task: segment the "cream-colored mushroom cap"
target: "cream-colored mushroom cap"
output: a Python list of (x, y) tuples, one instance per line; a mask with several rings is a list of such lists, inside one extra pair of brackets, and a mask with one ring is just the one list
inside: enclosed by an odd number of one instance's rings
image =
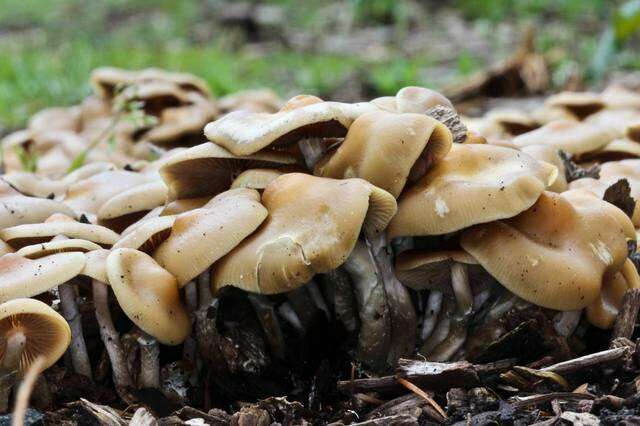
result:
[(243, 90), (223, 97), (217, 100), (217, 105), (223, 113), (238, 110), (246, 110), (256, 112), (274, 113), (280, 109), (285, 102), (271, 89), (256, 89), (254, 90)]
[(0, 363), (5, 358), (7, 341), (17, 333), (22, 333), (24, 337), (24, 345), (18, 366), (19, 373), (24, 373), (38, 356), (43, 356), (45, 360), (41, 371), (45, 370), (54, 364), (65, 352), (71, 341), (71, 333), (70, 328), (66, 320), (49, 306), (42, 302), (34, 299), (20, 298), (0, 304)]
[(545, 105), (552, 108), (557, 107), (563, 108), (569, 111), (579, 119), (583, 119), (592, 114), (597, 112), (605, 107), (605, 103), (599, 94), (591, 92), (562, 92), (555, 95), (551, 96), (546, 100)]
[(107, 228), (97, 225), (83, 223), (72, 220), (51, 220), (43, 223), (19, 225), (0, 230), (0, 237), (12, 247), (19, 248), (29, 245), (36, 244), (48, 241), (59, 235), (63, 235), (69, 238), (81, 239), (90, 241), (103, 246), (110, 246), (116, 242), (119, 238), (118, 234)]
[(36, 259), (53, 254), (69, 252), (86, 252), (101, 249), (99, 245), (90, 241), (79, 239), (63, 239), (59, 240), (55, 240), (39, 244), (36, 244), (23, 247), (16, 252), (16, 254), (30, 259)]
[(348, 178), (355, 177), (364, 179), (398, 197), (402, 191), (408, 179), (417, 180), (423, 176), (431, 166), (441, 160), (450, 151), (452, 144), (452, 135), (445, 125), (432, 118), (422, 114), (401, 114), (380, 111), (364, 114), (355, 120), (349, 129), (344, 141), (337, 149), (319, 161), (314, 170), (315, 175), (334, 178)]
[(609, 86), (602, 92), (601, 97), (607, 108), (614, 109), (631, 109), (640, 110), (640, 95), (637, 91), (628, 89), (620, 84), (614, 84)]
[(442, 106), (453, 109), (452, 102), (439, 92), (423, 87), (409, 86), (399, 90), (396, 95), (396, 111), (399, 113), (413, 113), (424, 114), (431, 108), (438, 106)]
[(44, 109), (37, 112), (29, 119), (28, 126), (29, 129), (35, 132), (54, 130), (69, 130), (75, 132), (79, 130), (80, 121), (80, 109), (77, 107), (71, 107), (67, 108), (63, 107), (53, 107)]
[(159, 123), (144, 133), (143, 139), (153, 144), (164, 147), (193, 146), (200, 143), (204, 140), (202, 133), (204, 126), (215, 117), (216, 111), (213, 103), (204, 100), (190, 105), (186, 105), (178, 107), (166, 108), (160, 112)]
[(640, 111), (629, 109), (605, 109), (588, 117), (585, 121), (609, 132), (616, 138), (624, 137), (628, 126), (635, 124), (640, 120)]
[(486, 114), (486, 119), (496, 124), (509, 135), (518, 135), (529, 132), (541, 126), (540, 124), (528, 114), (520, 110), (510, 109), (495, 109)]
[(115, 95), (116, 89), (118, 87), (122, 87), (132, 82), (136, 72), (112, 67), (101, 67), (92, 71), (90, 79), (90, 82), (96, 94), (105, 98), (110, 98)]
[(104, 249), (97, 249), (85, 253), (86, 263), (80, 274), (99, 281), (108, 285), (109, 283), (106, 268), (106, 260), (110, 253), (110, 250)]
[(558, 175), (554, 183), (546, 189), (553, 192), (563, 192), (569, 187), (566, 178), (566, 169), (563, 161), (559, 155), (559, 150), (547, 145), (529, 145), (519, 149), (523, 152), (540, 161), (548, 163), (554, 166), (558, 169)]
[(157, 80), (170, 82), (176, 84), (183, 90), (190, 92), (195, 92), (205, 96), (210, 96), (211, 94), (210, 90), (206, 81), (192, 74), (188, 73), (176, 72), (152, 67), (141, 70), (136, 73), (135, 80), (138, 81), (152, 81)]
[(478, 263), (472, 256), (462, 250), (454, 250), (430, 252), (419, 250), (409, 250), (397, 255), (395, 263), (395, 270), (396, 276), (401, 283), (415, 290), (424, 290), (426, 289), (450, 291), (450, 288), (446, 289), (441, 287), (441, 283), (449, 284), (450, 274), (450, 267), (455, 263), (459, 263), (477, 265)]
[(518, 147), (523, 147), (529, 145), (548, 145), (572, 154), (580, 154), (600, 149), (616, 137), (616, 134), (607, 128), (601, 127), (589, 122), (583, 122), (559, 120), (547, 124), (533, 131), (514, 137), (511, 142)]
[(640, 158), (640, 143), (626, 138), (620, 138), (612, 141), (599, 150), (583, 155), (579, 159), (580, 163), (588, 162), (592, 161), (605, 162), (617, 161), (627, 159)]
[(180, 214), (176, 217), (172, 227), (170, 236), (160, 244), (153, 255), (157, 262), (176, 277), (180, 286), (184, 285), (204, 271), (215, 262), (228, 253), (249, 235), (254, 232), (267, 216), (269, 212), (259, 203), (260, 197), (257, 191), (245, 188), (228, 191), (219, 195), (208, 203), (202, 208)]
[(460, 243), (486, 270), (504, 286), (518, 296), (530, 302), (543, 307), (560, 310), (573, 310), (583, 308), (595, 302), (600, 294), (604, 276), (620, 270), (627, 257), (627, 240), (635, 239), (635, 231), (632, 223), (624, 213), (614, 206), (584, 191), (568, 191), (561, 194), (544, 192), (530, 209), (513, 218), (475, 226), (462, 232)]
[(283, 175), (271, 182), (263, 192), (262, 202), (270, 214), (258, 230), (215, 264), (212, 279), (214, 290), (229, 285), (253, 292), (269, 294), (285, 292), (294, 289), (307, 282), (317, 273), (327, 272), (338, 267), (347, 259), (357, 240), (362, 227), (370, 235), (383, 230), (396, 209), (395, 199), (392, 195), (361, 179), (336, 180), (297, 173)]
[(452, 232), (477, 224), (514, 216), (532, 206), (543, 191), (554, 182), (557, 176), (557, 169), (550, 164), (538, 161), (526, 154), (513, 149), (490, 145), (468, 144), (454, 144), (449, 154), (432, 168), (423, 178), (404, 192), (398, 200), (398, 212), (390, 222), (387, 233), (389, 237), (436, 235)]
[[(342, 104), (334, 102), (313, 102), (309, 99), (305, 102), (301, 101), (301, 97), (296, 97), (284, 106), (279, 112), (271, 114), (246, 111), (234, 111), (215, 121), (208, 124), (204, 130), (207, 139), (227, 149), (235, 155), (248, 155), (256, 153), (264, 148), (293, 143), (306, 138), (320, 138), (343, 137), (355, 118), (348, 112), (349, 108)], [(306, 96), (306, 98), (318, 98)]]
[(212, 143), (208, 142), (173, 155), (161, 168), (160, 173), (169, 190), (169, 196), (171, 200), (186, 198), (195, 198), (205, 196), (212, 196), (229, 189), (235, 177), (243, 171), (252, 168), (274, 168), (289, 164), (295, 164), (296, 158), (286, 153), (272, 152), (261, 152), (241, 157), (235, 155), (223, 148)]
[(159, 216), (145, 220), (125, 234), (113, 245), (113, 248), (129, 248), (136, 249), (145, 253), (152, 254), (159, 245), (168, 238), (171, 233), (176, 218), (173, 214), (168, 216)]
[(167, 199), (168, 189), (163, 181), (158, 180), (135, 186), (109, 198), (106, 202), (101, 205), (97, 213), (98, 220), (111, 219), (129, 214), (147, 211), (159, 206), (164, 205)]
[(139, 327), (162, 343), (168, 345), (176, 345), (182, 343), (190, 333), (191, 325), (187, 312), (180, 299), (179, 289), (176, 278), (156, 263), (148, 254), (132, 249), (126, 248), (114, 249), (107, 259), (107, 272), (110, 285), (121, 307), (127, 316)]
[(19, 193), (12, 188), (6, 183), (0, 181), (0, 229), (4, 229), (12, 226), (42, 222), (48, 217), (56, 213), (61, 213), (69, 215), (74, 215), (73, 210), (67, 206), (57, 201), (26, 196)]
[(238, 175), (233, 181), (231, 185), (231, 189), (243, 188), (247, 188), (259, 190), (263, 190), (267, 185), (286, 172), (276, 169), (254, 168), (246, 170)]
[(83, 269), (85, 262), (84, 255), (80, 251), (55, 254), (32, 260), (14, 253), (5, 254), (0, 259), (0, 302), (22, 297), (31, 297), (47, 291), (75, 277)]
[(586, 307), (586, 317), (591, 324), (602, 329), (608, 329), (613, 327), (624, 297), (626, 291), (630, 289), (640, 288), (640, 277), (633, 263), (630, 259), (627, 258), (621, 270), (615, 273), (606, 275), (603, 279), (602, 289), (599, 298), (593, 303)]

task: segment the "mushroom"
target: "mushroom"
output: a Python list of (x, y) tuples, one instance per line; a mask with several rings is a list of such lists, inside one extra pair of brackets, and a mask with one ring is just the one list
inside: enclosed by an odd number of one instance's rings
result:
[(590, 92), (561, 92), (546, 99), (545, 106), (552, 108), (561, 108), (566, 110), (581, 120), (603, 109), (606, 105), (601, 95)]
[(440, 93), (428, 88), (413, 86), (409, 86), (401, 89), (397, 92), (395, 98), (396, 112), (401, 113), (410, 113), (427, 114), (430, 109), (437, 106), (442, 106), (453, 109), (453, 106), (450, 100)]
[(235, 155), (223, 148), (208, 142), (172, 155), (160, 169), (160, 173), (169, 190), (169, 200), (213, 196), (228, 189), (237, 175), (245, 170), (258, 167), (265, 168), (276, 168), (288, 164), (294, 164), (296, 160), (290, 154), (273, 152), (261, 152), (241, 157)]
[(167, 239), (171, 234), (174, 223), (176, 219), (176, 215), (169, 215), (151, 218), (136, 223), (134, 228), (130, 227), (127, 232), (123, 233), (121, 238), (113, 245), (113, 248), (132, 248), (146, 253), (152, 255), (159, 245)]
[(232, 111), (241, 110), (262, 113), (275, 113), (281, 108), (284, 102), (272, 89), (258, 89), (256, 90), (244, 90), (222, 97), (216, 101), (222, 113), (227, 113)]
[[(148, 255), (133, 249), (125, 248), (113, 249), (107, 260), (107, 271), (110, 285), (120, 305), (129, 318), (144, 332), (156, 339), (163, 344), (174, 345), (182, 343), (189, 334), (191, 325), (187, 312), (180, 299), (178, 284), (176, 278), (160, 266)], [(142, 351), (140, 386), (145, 387), (159, 387), (159, 361), (154, 351)], [(146, 340), (144, 344), (152, 344)]]
[(510, 142), (517, 147), (521, 148), (528, 145), (548, 145), (572, 154), (581, 154), (597, 150), (603, 147), (615, 138), (616, 134), (608, 128), (599, 126), (589, 122), (581, 122), (565, 120), (557, 120), (549, 123), (535, 130), (516, 136)]
[(614, 206), (588, 193), (581, 191), (568, 191), (561, 194), (544, 192), (532, 207), (515, 217), (475, 226), (462, 232), (460, 243), (488, 272), (513, 293), (531, 303), (547, 308), (559, 310), (572, 310), (581, 309), (595, 302), (601, 291), (604, 276), (620, 270), (627, 259), (627, 240), (635, 239), (635, 231), (632, 223), (624, 213)]
[(6, 183), (0, 181), (0, 229), (4, 229), (13, 226), (25, 224), (32, 224), (41, 222), (53, 214), (60, 213), (70, 215), (74, 214), (73, 210), (61, 203), (53, 200), (24, 196), (12, 188)]
[(238, 175), (232, 182), (230, 189), (245, 188), (255, 189), (260, 191), (265, 189), (267, 185), (286, 172), (277, 169), (255, 168), (246, 170)]
[(636, 91), (629, 89), (620, 84), (611, 84), (601, 94), (601, 98), (608, 109), (617, 110), (631, 109), (636, 110), (640, 109), (640, 94)]
[(415, 181), (422, 177), (431, 166), (441, 160), (451, 150), (452, 140), (451, 132), (442, 124), (430, 117), (420, 114), (398, 114), (381, 111), (362, 114), (351, 125), (344, 141), (337, 149), (320, 160), (315, 167), (315, 174), (326, 177), (337, 178), (345, 178), (356, 177), (364, 179), (398, 197), (408, 180)]
[(118, 89), (123, 87), (130, 83), (134, 80), (135, 72), (113, 67), (101, 67), (92, 71), (90, 78), (90, 83), (97, 95), (103, 98), (111, 99), (116, 94)]
[(554, 166), (559, 170), (555, 181), (546, 189), (553, 192), (564, 192), (568, 187), (566, 175), (565, 163), (559, 154), (559, 151), (553, 147), (546, 145), (527, 145), (519, 149), (526, 154), (542, 162), (545, 162)]
[(605, 109), (588, 117), (585, 121), (607, 131), (615, 138), (619, 138), (624, 137), (627, 127), (636, 123), (640, 120), (640, 111), (632, 109)]
[(159, 180), (135, 186), (109, 198), (106, 202), (102, 204), (97, 212), (98, 223), (109, 228), (119, 232), (127, 227), (151, 210), (165, 204), (168, 194), (168, 189), (162, 180)]
[(502, 109), (495, 109), (486, 114), (485, 119), (491, 123), (499, 127), (500, 130), (510, 136), (517, 136), (537, 129), (540, 125), (537, 121), (528, 114), (520, 110)]
[(79, 130), (80, 110), (78, 107), (54, 107), (41, 110), (36, 113), (28, 120), (28, 129), (36, 133), (41, 132), (55, 130), (66, 130), (75, 132)]
[(52, 365), (63, 355), (70, 343), (71, 333), (68, 323), (61, 316), (46, 304), (37, 300), (31, 299), (18, 298), (0, 304), (0, 371), (0, 412), (6, 411), (8, 407), (8, 397), (12, 387), (13, 373), (23, 374), (38, 357), (44, 357), (43, 369), (47, 369)]

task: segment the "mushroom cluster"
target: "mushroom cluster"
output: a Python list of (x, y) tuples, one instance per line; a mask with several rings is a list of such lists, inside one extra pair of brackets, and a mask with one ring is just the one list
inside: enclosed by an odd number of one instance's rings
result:
[[(78, 374), (94, 378), (95, 364), (85, 339), (87, 313), (95, 317), (119, 395), (127, 402), (132, 388), (162, 388), (160, 353), (164, 346), (179, 346), (195, 378), (203, 360), (216, 359), (215, 314), (223, 294), (233, 287), (251, 304), (271, 355), (282, 358), (286, 341), (285, 327), (305, 333), (311, 307), (335, 319), (353, 339), (353, 356), (366, 368), (379, 372), (394, 366), (400, 357), (422, 356), (437, 361), (471, 358), (483, 347), (479, 337), (507, 332), (498, 320), (503, 313), (518, 306), (538, 306), (561, 337), (571, 335), (582, 320), (602, 329), (612, 328), (625, 290), (640, 287), (640, 278), (632, 260), (640, 214), (632, 197), (640, 193), (640, 95), (618, 86), (600, 93), (566, 93), (550, 97), (540, 109), (531, 111), (493, 111), (482, 118), (463, 118), (443, 95), (426, 88), (408, 87), (391, 96), (360, 103), (333, 102), (302, 94), (283, 103), (269, 91), (250, 91), (215, 100), (204, 82), (194, 76), (149, 69), (136, 72), (103, 67), (90, 76), (95, 94), (76, 107), (48, 109), (35, 115), (26, 128), (2, 139), (4, 166), (0, 191), (0, 368), (20, 375), (38, 355), (46, 356), (46, 368), (68, 351), (68, 362)], [(123, 334), (134, 339), (138, 356), (131, 358)], [(0, 411), (6, 409), (8, 394), (0, 396)]]

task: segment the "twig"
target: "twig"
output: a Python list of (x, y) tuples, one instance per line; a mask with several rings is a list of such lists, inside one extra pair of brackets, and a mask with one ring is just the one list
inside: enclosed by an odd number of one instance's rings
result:
[(45, 364), (46, 360), (44, 356), (38, 356), (34, 362), (29, 367), (18, 389), (14, 411), (12, 418), (12, 426), (24, 426), (24, 419), (29, 403), (30, 397), (37, 379)]
[(640, 289), (631, 289), (626, 291), (625, 295), (622, 302), (622, 306), (618, 314), (614, 327), (611, 340), (622, 337), (629, 339), (632, 335), (634, 330), (640, 308)]
[(438, 403), (434, 400), (425, 392), (417, 386), (407, 380), (402, 378), (398, 378), (397, 381), (405, 387), (411, 391), (418, 395), (424, 399), (446, 420), (448, 417), (446, 413)]
[(585, 356), (562, 362), (540, 369), (543, 372), (552, 372), (560, 374), (570, 373), (599, 364), (616, 360), (621, 358), (630, 352), (628, 347), (620, 347), (590, 354)]
[(588, 394), (579, 394), (568, 392), (552, 392), (554, 393), (534, 395), (523, 397), (514, 397), (511, 405), (515, 408), (520, 408), (532, 405), (536, 405), (551, 401), (555, 399), (564, 400), (572, 400), (576, 401), (585, 400), (592, 400), (596, 398), (594, 395)]

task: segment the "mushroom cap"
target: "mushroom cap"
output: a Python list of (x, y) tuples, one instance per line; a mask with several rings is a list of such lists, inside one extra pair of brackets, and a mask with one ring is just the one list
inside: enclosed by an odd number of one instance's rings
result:
[(332, 270), (344, 263), (355, 245), (362, 227), (369, 235), (382, 231), (396, 210), (395, 200), (392, 195), (361, 179), (336, 180), (297, 173), (283, 175), (271, 182), (263, 192), (262, 202), (270, 214), (260, 228), (214, 265), (211, 282), (216, 290), (229, 284), (248, 291), (269, 294), (284, 292), (294, 289), (307, 282), (316, 274)]
[(472, 256), (462, 250), (456, 250), (432, 252), (417, 250), (409, 250), (397, 255), (395, 263), (395, 270), (396, 276), (401, 283), (408, 287), (418, 291), (427, 289), (444, 290), (439, 286), (443, 282), (449, 283), (450, 271), (450, 267), (455, 263), (460, 263), (476, 265), (479, 264)]
[(640, 94), (636, 91), (628, 89), (622, 85), (618, 84), (614, 84), (609, 86), (601, 93), (601, 97), (608, 109), (631, 109), (640, 110)]
[(624, 137), (627, 127), (636, 123), (640, 120), (640, 111), (632, 109), (605, 109), (588, 117), (585, 121), (594, 125), (611, 133), (614, 138)]
[(286, 172), (277, 169), (255, 168), (243, 171), (233, 181), (230, 188), (232, 189), (243, 188), (247, 188), (259, 190), (263, 190), (271, 182)]
[(538, 161), (528, 155), (513, 149), (492, 145), (470, 144), (454, 144), (449, 154), (432, 168), (423, 178), (404, 192), (398, 200), (398, 212), (391, 221), (387, 230), (389, 238), (408, 236), (438, 235), (456, 231), (477, 224), (514, 216), (532, 206), (545, 188), (555, 181), (557, 174), (557, 169), (549, 164)]
[(597, 112), (606, 107), (606, 105), (600, 94), (589, 92), (571, 92), (565, 91), (551, 96), (545, 101), (545, 105), (552, 108), (557, 107), (564, 108), (581, 120), (592, 114)]
[(202, 208), (189, 211), (176, 216), (169, 237), (157, 247), (153, 255), (157, 262), (176, 277), (181, 287), (207, 269), (220, 258), (228, 253), (243, 240), (257, 229), (267, 216), (268, 212), (260, 203), (260, 197), (257, 191), (248, 189), (236, 189), (221, 194), (213, 199)]
[(59, 235), (63, 235), (69, 238), (81, 239), (89, 241), (105, 246), (111, 246), (119, 239), (119, 235), (113, 231), (102, 226), (77, 222), (73, 220), (67, 220), (61, 221), (55, 220), (42, 223), (19, 225), (0, 230), (0, 237), (12, 247), (19, 248), (29, 245), (48, 241)]
[(93, 175), (85, 179), (80, 180), (69, 186), (68, 190), (64, 198), (64, 203), (79, 214), (82, 213), (97, 214), (101, 206), (111, 198), (120, 194), (124, 191), (136, 186), (153, 182), (155, 178), (139, 173), (122, 170), (116, 170), (114, 171), (107, 171)]
[(588, 154), (582, 155), (579, 159), (580, 163), (592, 161), (605, 162), (635, 158), (640, 158), (640, 143), (626, 138), (620, 138), (612, 141), (599, 150)]
[(237, 175), (244, 170), (259, 167), (264, 168), (279, 167), (286, 164), (295, 164), (296, 158), (286, 153), (274, 152), (260, 152), (242, 157), (238, 157), (225, 149), (212, 143), (207, 142), (173, 155), (160, 169), (160, 173), (169, 190), (169, 199), (171, 200), (215, 195), (228, 189)]
[(450, 100), (440, 93), (428, 88), (412, 86), (408, 86), (399, 90), (396, 95), (396, 111), (399, 113), (413, 113), (424, 114), (431, 108), (438, 106), (442, 106), (453, 109), (454, 108)]
[(167, 199), (168, 189), (163, 181), (159, 180), (141, 184), (125, 190), (110, 198), (101, 205), (97, 213), (97, 217), (101, 220), (110, 219), (134, 213), (151, 210), (156, 207), (164, 205)]
[(351, 107), (335, 102), (318, 102), (318, 98), (302, 95), (292, 99), (279, 111), (273, 114), (252, 112), (243, 110), (231, 112), (223, 117), (206, 125), (204, 131), (207, 139), (227, 149), (235, 155), (248, 155), (253, 154), (267, 147), (290, 144), (306, 138), (322, 138), (343, 137), (355, 118), (350, 112), (355, 111), (358, 107)]
[(18, 367), (19, 373), (24, 373), (38, 356), (43, 356), (45, 360), (41, 371), (45, 370), (54, 364), (65, 352), (71, 341), (71, 330), (66, 320), (49, 306), (39, 300), (22, 298), (0, 303), (0, 361), (5, 357), (7, 340), (13, 333), (21, 332), (26, 336), (25, 343)]
[(148, 80), (144, 81), (138, 81), (126, 87), (114, 97), (114, 104), (136, 101), (143, 101), (142, 110), (148, 115), (159, 117), (164, 109), (186, 105), (191, 103), (187, 93), (175, 84), (168, 81), (156, 80)]
[(566, 178), (566, 171), (564, 163), (559, 154), (559, 150), (553, 147), (546, 145), (529, 145), (519, 149), (523, 152), (540, 161), (548, 163), (554, 166), (558, 169), (558, 175), (554, 183), (546, 189), (553, 192), (562, 192), (568, 189), (568, 184)]
[(237, 110), (245, 110), (255, 112), (273, 113), (278, 111), (283, 106), (284, 102), (272, 89), (254, 89), (252, 90), (242, 90), (223, 97), (217, 100), (218, 106), (223, 113), (226, 113)]
[(108, 285), (109, 284), (106, 266), (106, 260), (110, 253), (110, 250), (100, 248), (100, 249), (93, 250), (85, 253), (86, 262), (84, 267), (80, 274), (99, 281)]
[(47, 256), (32, 260), (14, 253), (6, 254), (0, 257), (0, 303), (9, 300), (21, 297), (31, 297), (47, 291), (77, 276), (85, 265), (85, 256), (79, 252), (66, 252)]
[(151, 67), (138, 71), (135, 76), (135, 80), (143, 82), (157, 80), (170, 82), (175, 84), (183, 90), (189, 92), (195, 92), (207, 97), (211, 96), (211, 92), (206, 81), (192, 74), (172, 71), (168, 71), (158, 68)]
[(496, 109), (486, 113), (486, 120), (493, 122), (499, 126), (502, 130), (510, 135), (519, 135), (534, 130), (540, 126), (540, 124), (528, 114), (520, 110), (512, 109)]
[(175, 277), (156, 263), (149, 255), (133, 249), (125, 248), (120, 248), (112, 251), (106, 261), (109, 283), (121, 307), (127, 316), (141, 329), (155, 338), (160, 342), (167, 345), (176, 345), (182, 343), (190, 333), (191, 326), (188, 314), (180, 299), (179, 288)]
[(535, 130), (520, 135), (513, 138), (511, 142), (516, 146), (521, 148), (528, 145), (548, 145), (572, 154), (580, 154), (600, 149), (616, 137), (615, 133), (608, 128), (599, 126), (589, 122), (582, 122), (563, 120), (557, 120), (549, 123)]
[(119, 86), (123, 86), (132, 82), (136, 72), (112, 67), (100, 67), (92, 71), (90, 78), (90, 83), (97, 95), (104, 98), (112, 98), (116, 93), (116, 88)]
[(445, 125), (426, 115), (409, 113), (399, 114), (381, 111), (364, 114), (357, 118), (350, 127), (343, 143), (334, 151), (322, 158), (315, 167), (314, 173), (320, 176), (334, 178), (345, 178), (356, 177), (364, 179), (397, 197), (399, 196), (409, 178), (416, 180), (423, 176), (429, 167), (442, 159), (452, 147), (452, 134)]
[(176, 218), (173, 214), (168, 216), (159, 216), (145, 220), (125, 234), (113, 245), (113, 248), (132, 248), (150, 254), (163, 242), (168, 238), (172, 231), (171, 230)]
[(625, 292), (630, 289), (640, 288), (640, 277), (636, 268), (630, 259), (627, 258), (621, 270), (615, 273), (606, 275), (603, 279), (603, 283), (599, 298), (585, 309), (587, 320), (594, 326), (604, 329), (609, 329), (613, 327), (616, 318), (621, 307)]
[(80, 109), (77, 107), (54, 107), (41, 110), (36, 113), (29, 119), (28, 126), (29, 129), (35, 132), (39, 132), (53, 130), (69, 130), (75, 132), (79, 130), (80, 121)]
[(168, 203), (163, 207), (159, 213), (159, 216), (175, 215), (181, 213), (201, 207), (205, 205), (212, 198), (208, 196), (192, 198), (187, 198), (175, 200)]
[(192, 146), (203, 141), (202, 132), (205, 125), (215, 117), (216, 111), (214, 104), (201, 98), (191, 105), (166, 108), (160, 112), (159, 123), (144, 133), (144, 140), (156, 145), (165, 147), (186, 146)]
[(568, 191), (561, 194), (544, 192), (530, 209), (513, 218), (475, 226), (462, 232), (460, 242), (463, 248), (479, 261), (482, 266), (507, 289), (531, 303), (548, 308), (560, 310), (574, 310), (583, 308), (594, 302), (600, 293), (604, 276), (617, 271), (622, 267), (627, 257), (627, 239), (635, 239), (635, 231), (632, 223), (624, 213), (614, 206), (584, 191)]
[(0, 229), (4, 229), (12, 226), (42, 222), (51, 215), (57, 213), (61, 213), (69, 215), (74, 215), (73, 210), (62, 203), (52, 200), (26, 196), (19, 193), (12, 188), (6, 183), (0, 181)]
[(16, 252), (16, 254), (30, 259), (38, 259), (53, 254), (69, 252), (86, 252), (101, 249), (99, 245), (87, 240), (79, 239), (63, 239), (59, 240), (55, 240), (39, 244), (36, 244), (23, 247)]

